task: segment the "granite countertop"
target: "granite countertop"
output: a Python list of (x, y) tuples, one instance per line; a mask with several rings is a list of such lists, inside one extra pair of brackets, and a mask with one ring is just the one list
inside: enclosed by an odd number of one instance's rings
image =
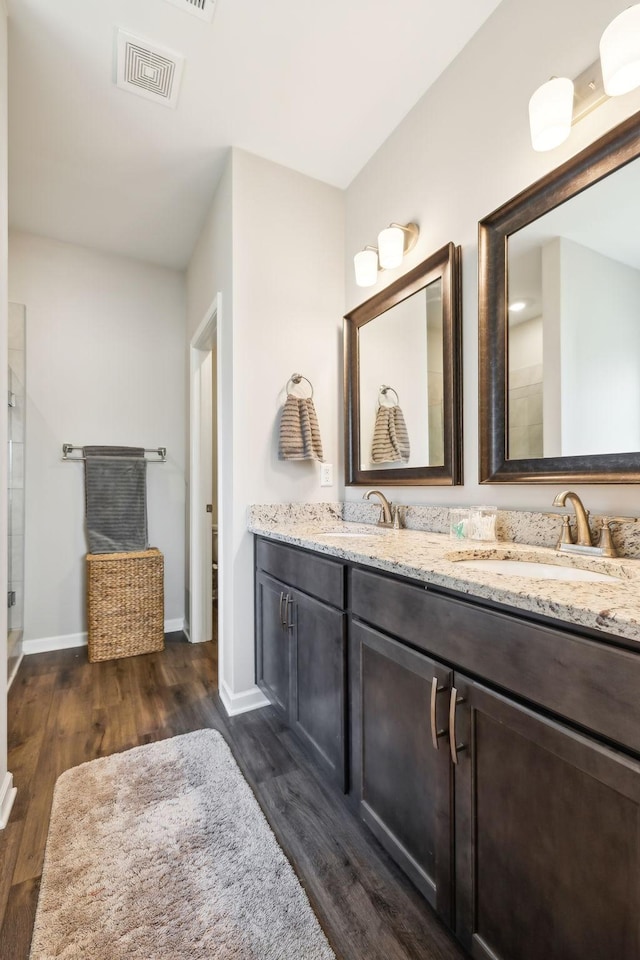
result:
[[(296, 521), (255, 516), (249, 518), (249, 530), (253, 533), (275, 540), (307, 548), (328, 555), (424, 582), (630, 640), (640, 642), (640, 559), (590, 557), (561, 553), (552, 548), (509, 542), (484, 543), (471, 541), (456, 541), (444, 534), (413, 530), (387, 530), (373, 525), (332, 520)], [(471, 569), (458, 561), (465, 559), (491, 557), (539, 562), (544, 561), (610, 575), (619, 578), (619, 582), (558, 581), (508, 575), (490, 570)]]

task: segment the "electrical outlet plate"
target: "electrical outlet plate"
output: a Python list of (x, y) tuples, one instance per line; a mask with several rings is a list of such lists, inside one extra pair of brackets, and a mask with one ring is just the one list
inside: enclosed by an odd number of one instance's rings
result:
[(333, 486), (333, 465), (328, 463), (322, 463), (320, 470), (320, 487), (329, 487)]

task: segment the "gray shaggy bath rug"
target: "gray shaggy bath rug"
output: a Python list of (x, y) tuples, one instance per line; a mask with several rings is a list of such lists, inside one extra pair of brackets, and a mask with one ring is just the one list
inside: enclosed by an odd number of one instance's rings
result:
[(30, 960), (241, 960), (335, 960), (307, 898), (221, 735), (213, 730), (202, 730), (83, 764), (62, 774), (56, 785)]

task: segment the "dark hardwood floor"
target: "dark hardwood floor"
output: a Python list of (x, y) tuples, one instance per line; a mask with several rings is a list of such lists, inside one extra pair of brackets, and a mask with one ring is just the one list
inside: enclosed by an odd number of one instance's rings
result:
[(216, 696), (215, 644), (190, 645), (180, 633), (168, 636), (165, 652), (89, 665), (84, 649), (34, 655), (23, 660), (9, 696), (9, 766), (19, 792), (8, 826), (0, 835), (0, 959), (27, 960), (28, 956), (55, 780), (65, 769), (100, 756), (208, 726), (222, 731), (303, 885), (339, 960), (461, 960), (465, 955), (425, 903), (335, 791), (316, 776), (293, 737), (268, 708), (228, 719)]

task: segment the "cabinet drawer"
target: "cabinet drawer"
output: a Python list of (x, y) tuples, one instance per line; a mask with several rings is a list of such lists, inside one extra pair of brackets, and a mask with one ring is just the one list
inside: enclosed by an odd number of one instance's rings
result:
[(296, 548), (266, 540), (258, 539), (256, 546), (256, 561), (257, 567), (290, 586), (301, 590), (338, 608), (344, 608), (344, 593), (345, 569), (342, 563), (327, 559)]
[(465, 601), (436, 594), (425, 589), (361, 570), (354, 570), (352, 578), (352, 614), (448, 662), (640, 753), (640, 654), (584, 638)]

